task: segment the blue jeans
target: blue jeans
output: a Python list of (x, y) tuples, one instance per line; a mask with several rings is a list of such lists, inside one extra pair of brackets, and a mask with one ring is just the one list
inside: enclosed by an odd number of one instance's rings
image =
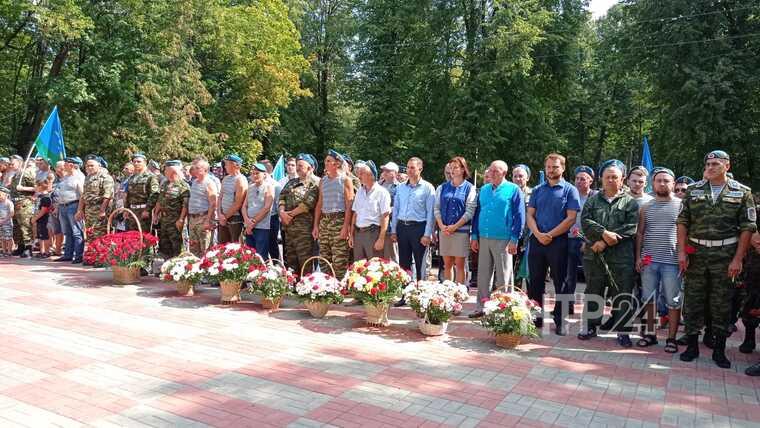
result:
[(59, 205), (59, 217), (62, 229), (65, 239), (64, 258), (69, 259), (82, 259), (84, 247), (83, 230), (83, 222), (75, 220), (75, 215), (78, 209), (78, 202), (63, 205)]
[(642, 302), (648, 302), (656, 299), (658, 294), (661, 294), (664, 298), (666, 306), (671, 309), (679, 309), (683, 300), (681, 296), (681, 287), (682, 281), (679, 275), (679, 266), (675, 264), (653, 262), (643, 267), (641, 272), (642, 288)]
[(270, 229), (253, 229), (253, 234), (245, 234), (245, 242), (247, 246), (255, 248), (256, 252), (260, 255), (266, 260), (269, 258), (269, 235)]

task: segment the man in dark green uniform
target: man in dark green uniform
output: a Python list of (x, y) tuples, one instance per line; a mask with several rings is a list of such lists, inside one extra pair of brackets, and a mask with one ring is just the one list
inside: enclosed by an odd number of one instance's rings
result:
[(12, 254), (24, 258), (31, 257), (32, 245), (32, 227), (31, 220), (33, 216), (33, 198), (35, 191), (35, 181), (36, 171), (33, 163), (28, 164), (24, 170), (23, 165), (23, 159), (19, 156), (11, 156), (11, 162), (17, 171), (11, 180), (9, 186), (11, 200), (14, 204), (14, 240), (17, 245), (17, 250)]
[(167, 180), (161, 184), (154, 215), (154, 222), (159, 224), (159, 251), (165, 259), (176, 257), (182, 252), (182, 232), (187, 214), (190, 191), (189, 186), (181, 174), (182, 164), (179, 160), (170, 160), (165, 163), (164, 174)]
[[(286, 262), (287, 266), (300, 274), (301, 269), (306, 260), (313, 256), (314, 240), (312, 234), (313, 227), (314, 213), (319, 194), (319, 178), (312, 173), (318, 165), (313, 155), (301, 153), (297, 157), (297, 171), (298, 177), (290, 180), (281, 191), (279, 201), (279, 213), (285, 237), (286, 253), (287, 258)], [(304, 273), (313, 271), (311, 265), (304, 267)]]
[(688, 187), (677, 222), (678, 232), (679, 267), (684, 274), (684, 316), (687, 338), (687, 349), (679, 356), (682, 361), (692, 361), (699, 356), (698, 335), (704, 324), (704, 307), (709, 307), (714, 337), (713, 359), (720, 368), (730, 368), (732, 363), (724, 356), (731, 306), (730, 293), (736, 277), (742, 272), (743, 259), (748, 249), (752, 233), (756, 231), (756, 210), (751, 193), (751, 189), (726, 176), (730, 166), (730, 157), (725, 151), (715, 150), (705, 156), (705, 179)]
[(597, 329), (601, 324), (605, 294), (613, 300), (612, 321), (613, 328), (618, 332), (618, 343), (623, 347), (631, 347), (632, 343), (629, 336), (631, 319), (636, 310), (632, 297), (634, 281), (634, 241), (637, 229), (639, 212), (637, 203), (623, 188), (623, 179), (625, 175), (625, 166), (618, 160), (608, 160), (601, 166), (599, 174), (602, 178), (603, 190), (588, 198), (583, 208), (581, 216), (581, 228), (586, 241), (583, 257), (584, 270), (587, 281), (585, 293), (587, 297), (583, 318), (587, 325), (585, 331), (578, 334), (578, 339), (587, 340), (597, 336)]
[[(151, 213), (157, 201), (159, 190), (159, 182), (157, 176), (147, 170), (146, 163), (146, 157), (141, 153), (137, 153), (133, 155), (131, 160), (134, 167), (134, 173), (129, 179), (127, 186), (127, 192), (126, 196), (125, 207), (134, 212), (140, 222), (143, 232), (150, 233), (151, 219)], [(127, 230), (137, 230), (137, 226), (131, 216), (127, 216)]]

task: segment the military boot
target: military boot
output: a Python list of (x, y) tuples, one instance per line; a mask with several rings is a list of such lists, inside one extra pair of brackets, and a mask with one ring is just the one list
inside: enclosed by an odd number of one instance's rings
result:
[(32, 256), (32, 247), (30, 246), (25, 246), (20, 256), (22, 258), (31, 258)]
[(21, 256), (24, 251), (24, 249), (25, 247), (21, 245), (18, 245), (17, 249), (10, 254), (13, 256)]
[(714, 347), (714, 335), (712, 330), (709, 326), (705, 328), (705, 330), (703, 338), (703, 344), (708, 348), (713, 349)]
[(726, 338), (725, 334), (717, 334), (715, 338), (713, 351), (712, 358), (718, 367), (727, 369), (731, 367), (731, 362), (727, 358), (725, 354)]
[(687, 348), (679, 357), (681, 361), (688, 362), (692, 361), (699, 357), (699, 346), (698, 335), (692, 334), (687, 337)]
[(744, 341), (739, 347), (740, 352), (747, 354), (751, 353), (755, 350), (756, 346), (756, 341), (755, 336), (756, 326), (747, 326), (745, 323), (745, 336)]

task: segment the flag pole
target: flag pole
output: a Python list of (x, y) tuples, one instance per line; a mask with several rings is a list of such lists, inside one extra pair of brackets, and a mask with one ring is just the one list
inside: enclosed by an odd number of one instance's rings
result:
[[(37, 145), (33, 142), (31, 147), (22, 167), (20, 177), (22, 177), (26, 169), (26, 167), (33, 151), (36, 146)], [(21, 187), (21, 178), (20, 178), (16, 190), (19, 191), (19, 187)]]

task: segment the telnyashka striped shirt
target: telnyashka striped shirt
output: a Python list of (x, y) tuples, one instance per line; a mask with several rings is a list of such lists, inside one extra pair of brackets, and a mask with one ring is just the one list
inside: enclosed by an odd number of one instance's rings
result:
[(642, 206), (645, 224), (641, 253), (642, 258), (645, 256), (651, 256), (652, 262), (672, 264), (678, 264), (677, 245), (676, 247), (677, 235), (677, 229), (676, 222), (681, 206), (681, 200), (674, 197), (668, 201), (659, 201), (655, 199), (649, 201)]

